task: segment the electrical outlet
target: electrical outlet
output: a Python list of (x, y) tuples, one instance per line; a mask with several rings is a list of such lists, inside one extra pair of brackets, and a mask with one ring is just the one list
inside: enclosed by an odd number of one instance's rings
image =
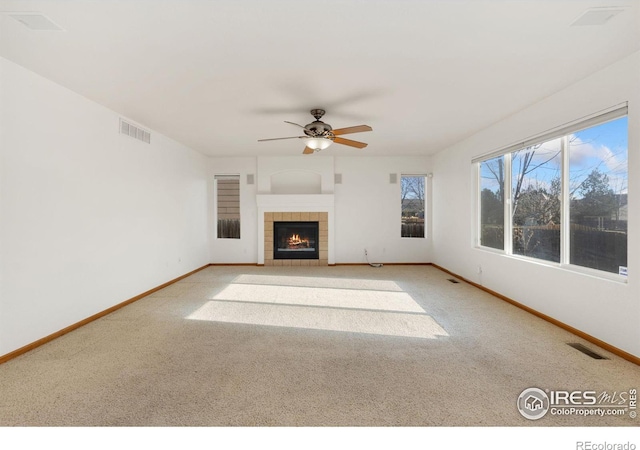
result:
[(478, 274), (482, 274), (483, 270), (482, 272), (482, 267), (483, 266), (479, 265), (477, 267), (477, 272)]

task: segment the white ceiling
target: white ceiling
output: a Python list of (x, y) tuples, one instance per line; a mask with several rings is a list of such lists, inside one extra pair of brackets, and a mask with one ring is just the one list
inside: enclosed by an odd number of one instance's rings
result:
[[(362, 124), (373, 126), (373, 132), (344, 136), (369, 143), (364, 151), (335, 144), (322, 153), (330, 155), (421, 155), (434, 153), (640, 49), (640, 2), (636, 0), (441, 0), (342, 0), (338, 1), (284, 0), (42, 0), (0, 0), (0, 55), (104, 105), (146, 127), (156, 130), (205, 154), (234, 156), (299, 155), (305, 145), (297, 140), (257, 143), (258, 139), (299, 135), (299, 129), (284, 120), (305, 124), (313, 120), (308, 110), (318, 107), (328, 110), (323, 120), (337, 128)], [(627, 6), (626, 10), (602, 26), (570, 26), (588, 7)], [(42, 12), (66, 31), (33, 31), (2, 12)]]

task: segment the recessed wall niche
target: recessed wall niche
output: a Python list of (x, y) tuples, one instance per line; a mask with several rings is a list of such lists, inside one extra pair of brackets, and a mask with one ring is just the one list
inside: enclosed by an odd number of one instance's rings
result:
[(285, 171), (276, 173), (270, 176), (271, 194), (320, 194), (322, 189), (321, 184), (321, 174), (309, 171), (303, 171), (297, 170), (295, 171)]

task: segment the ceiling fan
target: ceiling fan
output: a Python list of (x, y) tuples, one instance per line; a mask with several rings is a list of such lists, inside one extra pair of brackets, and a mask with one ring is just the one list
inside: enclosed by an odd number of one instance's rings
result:
[(345, 145), (361, 149), (369, 144), (339, 137), (342, 135), (369, 131), (373, 131), (371, 127), (367, 125), (361, 125), (338, 129), (334, 129), (328, 124), (320, 120), (326, 112), (322, 109), (313, 109), (309, 112), (316, 120), (304, 126), (292, 122), (286, 121), (285, 122), (299, 127), (304, 130), (304, 136), (298, 136), (267, 139), (260, 139), (259, 142), (268, 141), (290, 139), (304, 139), (306, 146), (302, 154), (311, 154), (327, 148), (333, 143)]

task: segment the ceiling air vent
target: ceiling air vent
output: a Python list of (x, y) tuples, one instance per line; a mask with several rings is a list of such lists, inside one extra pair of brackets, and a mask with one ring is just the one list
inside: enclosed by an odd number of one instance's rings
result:
[(604, 7), (602, 8), (592, 8), (588, 9), (570, 25), (575, 26), (594, 26), (603, 25), (618, 14), (624, 12), (626, 8), (624, 7)]
[(14, 12), (6, 14), (21, 23), (28, 28), (35, 31), (65, 31), (61, 27), (56, 24), (50, 19), (41, 13), (29, 12)]
[(149, 132), (138, 127), (120, 118), (120, 133), (124, 134), (146, 143), (150, 143), (150, 134)]

